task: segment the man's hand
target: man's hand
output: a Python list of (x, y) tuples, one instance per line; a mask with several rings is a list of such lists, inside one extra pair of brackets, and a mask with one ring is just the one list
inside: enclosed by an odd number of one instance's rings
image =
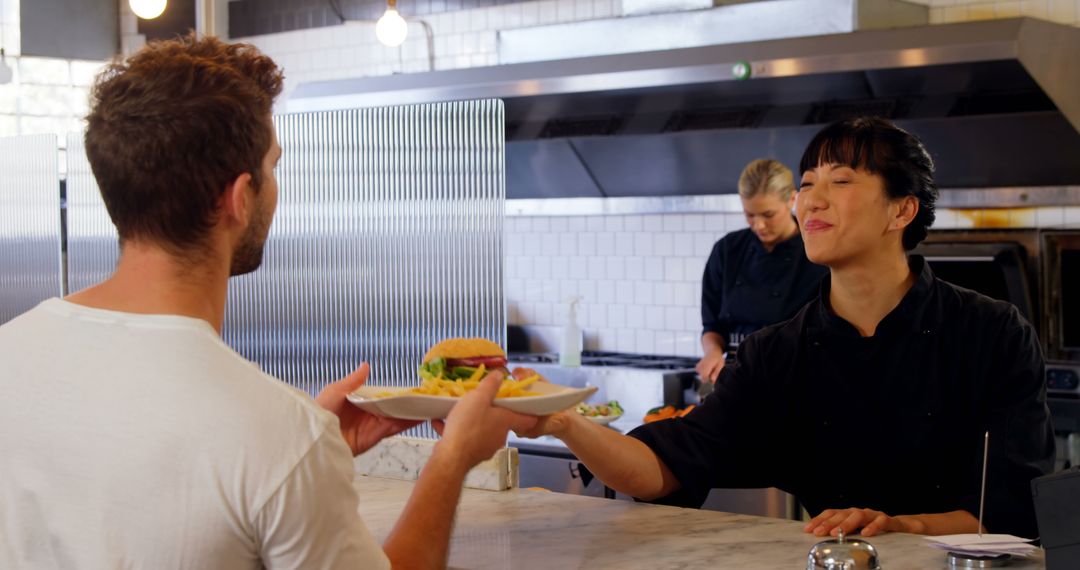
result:
[(811, 533), (817, 536), (837, 536), (840, 529), (849, 535), (860, 529), (862, 535), (867, 537), (889, 532), (904, 532), (918, 534), (925, 534), (924, 526), (917, 518), (904, 516), (890, 516), (882, 512), (869, 509), (850, 508), (848, 509), (827, 509), (812, 519), (804, 528), (804, 532)]
[(522, 431), (530, 429), (537, 423), (537, 417), (518, 414), (492, 404), (503, 379), (503, 373), (494, 371), (485, 376), (478, 387), (464, 396), (453, 408), (445, 421), (433, 421), (432, 425), (442, 437), (440, 444), (446, 447), (451, 455), (466, 464), (469, 468), (492, 457), (498, 449), (504, 446), (509, 430)]
[(715, 383), (721, 371), (725, 365), (724, 355), (722, 350), (716, 349), (707, 353), (696, 365), (696, 370), (703, 381)]
[(368, 450), (384, 438), (418, 425), (419, 421), (393, 419), (374, 415), (364, 411), (348, 402), (346, 396), (363, 385), (369, 377), (370, 368), (367, 363), (362, 363), (359, 367), (346, 377), (325, 387), (316, 398), (316, 402), (325, 409), (338, 416), (342, 435), (355, 456)]

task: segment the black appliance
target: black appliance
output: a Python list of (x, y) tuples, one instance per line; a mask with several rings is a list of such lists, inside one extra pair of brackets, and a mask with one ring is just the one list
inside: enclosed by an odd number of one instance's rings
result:
[(1029, 322), (1038, 327), (1038, 315), (1034, 308), (1036, 304), (1026, 269), (1027, 255), (1023, 246), (1014, 242), (935, 242), (922, 244), (913, 252), (923, 256), (937, 277), (953, 284), (979, 292), (990, 297), (1012, 303)]
[(1032, 481), (1031, 485), (1041, 543), (1045, 551), (1047, 570), (1074, 570), (1080, 567), (1080, 509), (1076, 498), (1080, 495), (1080, 467), (1075, 467), (1069, 470), (1037, 478)]

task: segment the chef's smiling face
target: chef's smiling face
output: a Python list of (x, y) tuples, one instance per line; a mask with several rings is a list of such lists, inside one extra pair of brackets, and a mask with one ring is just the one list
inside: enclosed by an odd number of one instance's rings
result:
[(902, 207), (901, 201), (893, 201), (886, 195), (883, 177), (860, 168), (854, 168), (841, 164), (821, 164), (803, 173), (799, 191), (796, 198), (796, 210), (807, 256), (813, 262), (835, 268), (866, 256), (879, 254), (889, 241), (899, 241), (895, 221), (898, 208)]
[(750, 228), (765, 247), (771, 247), (793, 235), (794, 230), (790, 212), (794, 206), (794, 195), (788, 200), (784, 200), (774, 193), (768, 192), (762, 192), (750, 198), (741, 198), (745, 217)]

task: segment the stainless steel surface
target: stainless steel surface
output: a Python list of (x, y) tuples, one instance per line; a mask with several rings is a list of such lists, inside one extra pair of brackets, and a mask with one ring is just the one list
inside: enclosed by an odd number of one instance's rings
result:
[(943, 188), (937, 206), (941, 208), (963, 209), (968, 208), (1002, 208), (1074, 206), (1080, 204), (1080, 186), (1039, 186), (1035, 187), (966, 188)]
[(62, 295), (60, 189), (57, 139), (53, 134), (0, 138), (0, 325), (39, 304), (42, 300)]
[(119, 256), (119, 247), (117, 233), (101, 198), (100, 192), (86, 156), (83, 133), (72, 133), (67, 136), (67, 200), (66, 204), (68, 292), (73, 293), (105, 280), (112, 274)]
[[(1025, 19), (931, 26), (898, 30), (881, 30), (782, 40), (764, 41), (526, 63), (415, 74), (308, 82), (299, 84), (288, 100), (288, 111), (320, 110), (494, 97), (530, 97), (587, 92), (602, 92), (733, 81), (732, 66), (739, 61), (752, 62), (752, 78), (771, 78), (841, 72), (904, 68), (1017, 59), (1020, 41), (1040, 42), (1038, 30), (1056, 25)], [(1065, 26), (1058, 26), (1069, 39), (1080, 33)], [(1035, 33), (1020, 35), (1025, 26), (1037, 28)]]
[(633, 16), (656, 13), (671, 12), (682, 10), (697, 10), (711, 8), (714, 6), (714, 0), (622, 0), (621, 16)]
[(772, 0), (737, 4), (701, 10), (655, 14), (648, 17), (623, 17), (512, 29), (499, 32), (499, 62), (505, 64), (575, 58), (641, 51), (652, 51), (843, 33), (878, 27), (923, 25), (928, 23), (929, 7), (892, 0)]
[(1012, 560), (1011, 556), (1007, 554), (990, 557), (977, 557), (956, 553), (950, 553), (946, 556), (949, 567), (956, 568), (987, 568), (1007, 566), (1011, 564)]
[(732, 65), (741, 61), (751, 62), (754, 79), (779, 78), (851, 71), (893, 70), (1016, 59), (1040, 81), (1066, 91), (1052, 98), (1060, 106), (1080, 88), (1066, 80), (1076, 74), (1062, 58), (1073, 52), (1062, 48), (1080, 42), (1080, 30), (1030, 19), (1017, 19), (838, 34), (817, 37), (743, 43), (507, 65), (416, 74), (309, 82), (300, 84), (287, 101), (290, 112), (495, 97), (533, 97), (586, 92), (614, 92), (624, 90), (699, 84), (733, 80)]
[[(1055, 188), (1075, 186), (1080, 179), (1080, 164), (1071, 158), (1080, 154), (1079, 72), (1063, 55), (1080, 51), (1080, 29), (1026, 18), (835, 34), (812, 37), (515, 64), (430, 73), (302, 84), (289, 102), (290, 110), (496, 96), (507, 100), (507, 198), (590, 198), (732, 194), (741, 168), (750, 160), (766, 155), (795, 166), (807, 142), (824, 122), (864, 113), (885, 115), (922, 138), (936, 161), (938, 184), (945, 188), (1034, 188), (1027, 196), (1018, 192), (1002, 205), (1054, 205), (1068, 202)], [(978, 193), (950, 198), (946, 192), (945, 203), (965, 207), (987, 207)], [(734, 80), (732, 65), (749, 61), (752, 73), (748, 80)]]
[(858, 539), (847, 539), (843, 530), (839, 530), (838, 538), (821, 542), (813, 546), (808, 554), (807, 565), (807, 570), (880, 570), (881, 566), (876, 549), (868, 542)]
[[(363, 360), (372, 363), (371, 385), (420, 384), (414, 369), (429, 345), (449, 336), (482, 336), (503, 344), (506, 330), (503, 290), (504, 149), (502, 103), (493, 100), (278, 116), (274, 119), (283, 153), (276, 172), (280, 188), (278, 205), (260, 270), (231, 281), (223, 336), (227, 343), (269, 373), (311, 394), (351, 371)], [(69, 142), (69, 181), (75, 194), (69, 206), (72, 280), (82, 287), (110, 274), (115, 262), (115, 230), (104, 215), (98, 193), (80, 152), (80, 137)], [(422, 428), (417, 435), (432, 437), (431, 428)]]

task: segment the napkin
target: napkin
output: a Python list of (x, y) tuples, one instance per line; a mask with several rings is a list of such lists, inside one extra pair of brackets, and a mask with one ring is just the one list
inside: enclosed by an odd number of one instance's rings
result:
[(1030, 544), (1031, 540), (1011, 535), (1001, 534), (957, 534), (955, 535), (931, 536), (923, 537), (930, 542), (929, 546), (941, 550), (974, 556), (995, 556), (1006, 554), (1025, 557), (1031, 555), (1036, 549), (1035, 545)]

